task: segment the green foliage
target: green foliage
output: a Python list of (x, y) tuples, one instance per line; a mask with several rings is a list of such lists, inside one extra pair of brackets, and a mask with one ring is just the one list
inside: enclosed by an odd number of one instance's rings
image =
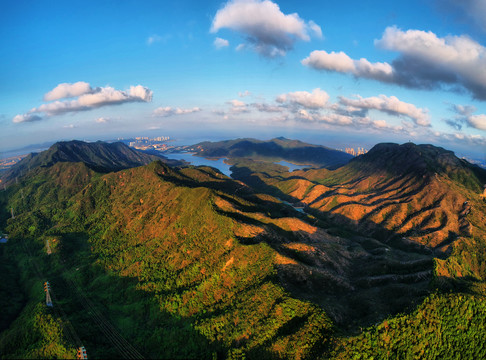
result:
[(428, 359), (481, 359), (486, 357), (486, 346), (484, 342), (486, 335), (486, 301), (483, 297), (461, 294), (442, 295), (436, 294), (429, 297), (411, 315), (405, 315), (386, 320), (381, 324), (365, 330), (362, 334), (356, 337), (340, 340), (334, 354), (337, 359), (409, 359), (413, 358)]
[[(9, 220), (8, 230), (13, 238), (24, 238), (43, 270), (59, 278), (56, 289), (65, 300), (66, 312), (93, 356), (110, 357), (118, 355), (97, 330), (92, 318), (83, 312), (76, 292), (61, 284), (71, 281), (77, 283), (82, 292), (98, 305), (119, 331), (145, 355), (154, 358), (178, 357), (189, 358), (209, 357), (221, 353), (224, 357), (247, 356), (251, 358), (272, 357), (311, 357), (320, 352), (330, 335), (331, 323), (322, 311), (312, 304), (291, 298), (276, 282), (273, 248), (264, 243), (243, 246), (234, 235), (236, 220), (215, 210), (215, 202), (222, 193), (198, 185), (210, 175), (206, 170), (188, 169), (178, 172), (159, 164), (99, 176), (83, 168), (82, 164), (57, 164), (39, 172), (37, 176), (23, 184), (25, 199), (14, 193), (11, 201), (21, 209), (15, 220)], [(74, 185), (61, 179), (68, 173), (73, 176), (80, 171), (86, 171), (82, 181)], [(53, 256), (44, 255), (46, 238), (58, 240)], [(256, 205), (228, 194), (245, 206), (259, 209)], [(26, 205), (21, 202), (30, 198), (38, 199)]]
[(74, 359), (76, 355), (76, 349), (65, 341), (63, 326), (60, 319), (55, 316), (45, 305), (41, 303), (31, 304), (25, 308), (9, 329), (0, 335), (1, 358), (21, 358), (26, 359), (49, 358)]

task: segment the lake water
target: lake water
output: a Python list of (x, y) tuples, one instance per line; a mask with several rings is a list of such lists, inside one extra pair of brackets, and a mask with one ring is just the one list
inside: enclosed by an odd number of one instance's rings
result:
[(231, 165), (225, 164), (224, 162), (225, 158), (213, 159), (209, 159), (193, 155), (193, 153), (164, 153), (163, 155), (169, 159), (182, 160), (186, 161), (192, 165), (197, 166), (208, 166), (216, 168), (224, 174), (230, 177), (232, 173), (230, 169)]
[(295, 170), (299, 170), (312, 167), (311, 165), (296, 165), (283, 160), (282, 160), (278, 162), (275, 162), (276, 164), (288, 167), (290, 172), (294, 171)]

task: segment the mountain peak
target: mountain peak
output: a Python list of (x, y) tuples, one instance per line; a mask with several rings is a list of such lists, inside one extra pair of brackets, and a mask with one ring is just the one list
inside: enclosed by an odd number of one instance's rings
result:
[(138, 166), (145, 165), (155, 160), (160, 160), (158, 156), (149, 155), (133, 149), (120, 142), (110, 143), (99, 141), (90, 143), (78, 140), (56, 142), (48, 150), (38, 153), (32, 153), (9, 170), (4, 176), (5, 181), (11, 180), (18, 176), (20, 176), (28, 171), (37, 167), (48, 167), (60, 162), (84, 162), (90, 169), (100, 172), (106, 172), (115, 171)]

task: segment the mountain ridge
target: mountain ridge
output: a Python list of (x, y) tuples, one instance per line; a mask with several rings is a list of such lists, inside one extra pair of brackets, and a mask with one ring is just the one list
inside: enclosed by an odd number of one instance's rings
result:
[(2, 175), (2, 179), (6, 182), (10, 182), (17, 177), (27, 173), (28, 171), (37, 167), (47, 167), (59, 162), (82, 162), (92, 169), (99, 172), (106, 172), (115, 171), (136, 166), (146, 165), (152, 161), (165, 159), (164, 157), (146, 154), (137, 150), (131, 148), (120, 142), (108, 143), (100, 141), (90, 143), (78, 140), (56, 142), (47, 150), (37, 153), (32, 153), (23, 159)]

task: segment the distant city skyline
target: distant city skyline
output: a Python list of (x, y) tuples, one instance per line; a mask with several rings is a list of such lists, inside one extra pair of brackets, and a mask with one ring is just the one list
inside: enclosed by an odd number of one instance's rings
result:
[(447, 0), (394, 2), (384, 1), (308, 2), (257, 0), (209, 1), (203, 2), (184, 0), (176, 2), (154, 1), (93, 2), (6, 2), (0, 16), (1, 24), (0, 153), (32, 144), (72, 139), (103, 140), (132, 136), (154, 136), (157, 132), (191, 144), (201, 139), (216, 140), (240, 137), (266, 139), (282, 136), (339, 148), (350, 146), (369, 148), (380, 142), (399, 142), (431, 143), (471, 157), (486, 159), (486, 3), (479, 0)]

